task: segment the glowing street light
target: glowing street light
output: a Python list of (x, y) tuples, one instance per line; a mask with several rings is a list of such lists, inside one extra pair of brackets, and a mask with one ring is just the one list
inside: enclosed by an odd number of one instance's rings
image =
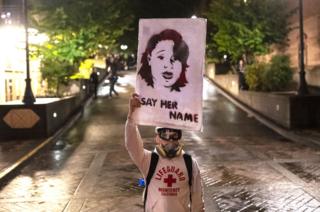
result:
[(228, 57), (225, 53), (223, 56), (224, 60), (227, 60)]
[(25, 32), (25, 40), (26, 58), (26, 84), (25, 91), (23, 99), (23, 102), (27, 105), (32, 105), (36, 101), (32, 91), (30, 75), (30, 68), (29, 57), (29, 53), (28, 34), (28, 26), (27, 7), (27, 0), (23, 0), (24, 18), (25, 24), (24, 22)]
[(120, 46), (120, 47), (121, 50), (125, 50), (129, 47), (128, 46), (124, 44)]
[(6, 24), (12, 24), (11, 15), (11, 13), (9, 12), (2, 12), (0, 18), (1, 16), (1, 18), (4, 22)]

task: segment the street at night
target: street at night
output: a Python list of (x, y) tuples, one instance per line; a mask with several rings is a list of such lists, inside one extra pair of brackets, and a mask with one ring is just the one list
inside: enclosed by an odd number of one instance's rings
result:
[(102, 0), (0, 0), (0, 212), (142, 212), (320, 212), (320, 18), (319, 0)]
[[(204, 114), (203, 132), (184, 132), (183, 141), (186, 151), (196, 158), (199, 164), (204, 187), (205, 211), (320, 211), (320, 147), (308, 146), (292, 142), (275, 133), (238, 108), (223, 96), (217, 90), (206, 78), (204, 82), (203, 102)], [(119, 97), (107, 98), (109, 88), (107, 83), (101, 84), (98, 98), (90, 103), (85, 109), (83, 115), (73, 127), (43, 149), (22, 168), (11, 176), (1, 188), (0, 195), (0, 211), (108, 211), (131, 212), (143, 210), (142, 194), (143, 188), (139, 186), (138, 179), (142, 177), (138, 170), (131, 160), (124, 146), (124, 128), (128, 107), (128, 98), (134, 90), (135, 76), (134, 71), (127, 71), (120, 77), (116, 88), (119, 93)], [(140, 127), (141, 134), (145, 142), (145, 147), (152, 149), (154, 145), (154, 127)], [(2, 143), (0, 155), (18, 147), (23, 147), (21, 143)], [(5, 159), (0, 157), (3, 162), (0, 167), (5, 167)], [(36, 140), (30, 142), (40, 142)]]

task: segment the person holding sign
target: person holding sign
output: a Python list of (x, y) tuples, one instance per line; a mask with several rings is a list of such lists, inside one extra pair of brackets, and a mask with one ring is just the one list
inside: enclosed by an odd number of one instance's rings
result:
[(143, 148), (143, 142), (136, 124), (133, 118), (134, 111), (142, 105), (138, 94), (133, 94), (129, 101), (129, 110), (125, 130), (125, 144), (130, 156), (145, 178), (144, 206), (146, 212), (167, 212), (171, 211), (184, 212), (192, 211), (193, 212), (204, 212), (203, 192), (200, 173), (198, 165), (195, 159), (183, 151), (181, 142), (182, 132), (180, 129), (174, 129), (162, 127), (155, 127), (156, 136), (155, 138), (156, 146), (153, 152)]
[(181, 92), (180, 88), (185, 86), (188, 82), (186, 78), (186, 71), (188, 67), (187, 61), (189, 54), (189, 49), (186, 43), (182, 38), (181, 34), (174, 30), (170, 29), (166, 29), (161, 32), (152, 36), (149, 40), (146, 47), (145, 51), (142, 56), (141, 61), (142, 65), (138, 73), (145, 82), (150, 86), (156, 89), (160, 87), (164, 87), (169, 89), (170, 91), (174, 91)]

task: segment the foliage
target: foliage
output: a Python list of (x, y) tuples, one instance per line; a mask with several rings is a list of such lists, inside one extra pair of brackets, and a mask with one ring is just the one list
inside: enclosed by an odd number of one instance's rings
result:
[(246, 83), (248, 84), (249, 88), (249, 90), (258, 91), (262, 90), (263, 80), (263, 76), (267, 69), (267, 65), (268, 64), (264, 63), (257, 62), (250, 65), (247, 65), (245, 71), (245, 75)]
[(272, 57), (271, 61), (269, 64), (258, 62), (251, 64), (246, 67), (245, 75), (246, 81), (248, 85), (250, 90), (259, 91), (280, 91), (286, 88), (292, 79), (293, 72), (290, 67), (290, 61), (288, 56), (284, 55), (277, 55)]
[(68, 81), (68, 77), (72, 72), (73, 68), (69, 63), (65, 61), (61, 61), (57, 59), (51, 59), (45, 58), (44, 60), (43, 58), (41, 65), (42, 77), (47, 80), (49, 91), (49, 93), (53, 94), (57, 96), (58, 96), (59, 85), (62, 84), (66, 84)]
[(138, 39), (138, 27), (139, 19), (144, 18), (189, 18), (196, 13), (197, 9), (200, 7), (202, 0), (173, 0), (175, 1), (169, 0), (136, 0), (132, 1), (128, 0), (129, 4), (127, 9), (131, 11), (133, 16), (132, 21), (127, 29), (119, 39), (119, 43), (123, 43), (128, 45), (128, 50), (126, 51), (131, 51), (133, 53), (137, 53)]
[(92, 72), (92, 70), (94, 66), (94, 59), (87, 59), (82, 62), (81, 63), (79, 67), (79, 72), (78, 72), (75, 74), (71, 76), (70, 75), (70, 79), (90, 79), (90, 76)]
[(263, 80), (263, 90), (266, 91), (279, 91), (285, 88), (292, 79), (293, 75), (293, 73), (290, 67), (290, 61), (288, 56), (282, 55), (277, 55), (279, 56), (275, 56), (271, 59), (271, 63), (267, 72), (264, 73)]
[(237, 61), (241, 58), (246, 59), (250, 63), (255, 55), (264, 54), (268, 52), (268, 46), (273, 43), (284, 44), (286, 36), (289, 31), (287, 21), (288, 16), (292, 14), (291, 12), (287, 12), (285, 1), (273, 0), (248, 0), (245, 2), (242, 0), (216, 0), (211, 2), (206, 15), (210, 23), (216, 26), (215, 32), (211, 33), (209, 31), (210, 38), (210, 42), (215, 43), (217, 48), (218, 52), (229, 55), (231, 56), (233, 61)]
[(38, 56), (42, 57), (41, 71), (45, 79), (54, 81), (47, 84), (55, 86), (53, 82), (60, 83), (77, 71), (81, 62), (95, 54), (100, 47), (106, 47), (110, 50), (115, 47), (117, 38), (124, 32), (130, 22), (131, 16), (127, 13), (125, 0), (111, 0), (107, 1), (93, 0), (89, 1), (83, 0), (32, 0), (32, 26), (49, 36), (49, 40), (43, 45), (38, 47)]

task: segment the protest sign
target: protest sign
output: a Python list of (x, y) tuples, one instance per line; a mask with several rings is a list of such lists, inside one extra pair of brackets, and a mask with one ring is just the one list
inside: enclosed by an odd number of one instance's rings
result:
[(206, 19), (196, 18), (198, 19), (141, 19), (139, 23), (139, 38), (136, 85), (136, 93), (140, 94), (141, 107), (134, 112), (133, 117), (136, 123), (142, 125), (149, 125), (167, 127), (188, 130), (201, 130), (202, 126), (202, 96), (203, 76), (205, 52), (206, 28)]

